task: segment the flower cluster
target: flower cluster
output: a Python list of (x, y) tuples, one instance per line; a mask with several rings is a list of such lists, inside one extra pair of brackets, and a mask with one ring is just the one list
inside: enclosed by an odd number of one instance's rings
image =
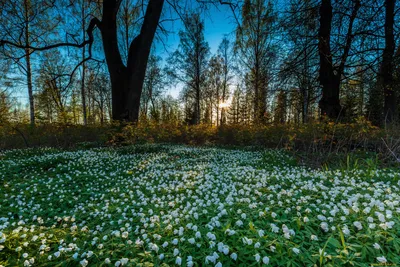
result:
[(65, 152), (52, 149), (7, 151), (0, 162), (0, 248), (0, 266), (17, 266), (56, 265), (61, 262), (75, 266), (107, 265), (114, 266), (132, 266), (148, 263), (176, 266), (283, 265), (304, 265), (329, 264), (334, 266), (356, 264), (395, 264), (400, 262), (400, 172), (396, 170), (316, 170), (294, 165), (292, 159), (282, 151), (252, 151), (176, 146), (154, 146), (147, 150), (146, 146), (114, 149), (108, 148)]

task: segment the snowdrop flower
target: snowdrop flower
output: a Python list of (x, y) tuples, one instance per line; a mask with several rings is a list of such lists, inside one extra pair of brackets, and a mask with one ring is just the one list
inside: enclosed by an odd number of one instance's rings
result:
[(255, 256), (255, 260), (258, 262), (259, 262), (261, 258), (259, 254), (258, 253), (253, 256)]
[(159, 257), (160, 260), (163, 260), (164, 258), (164, 254), (160, 254)]
[(300, 252), (301, 251), (297, 248), (293, 248), (292, 250), (295, 254), (299, 254)]
[(23, 253), (22, 257), (25, 258), (29, 257), (28, 256), (28, 253)]
[(268, 265), (270, 260), (269, 257), (265, 256), (264, 256), (262, 260), (264, 264)]
[(182, 260), (181, 257), (178, 256), (176, 259), (175, 263), (180, 266), (182, 264)]
[(116, 261), (115, 263), (115, 267), (119, 267), (121, 264), (121, 262), (120, 261)]
[(378, 250), (382, 247), (377, 243), (374, 243), (373, 246), (373, 247)]
[(196, 232), (195, 237), (199, 239), (200, 237), (201, 239), (201, 233), (200, 232)]
[(311, 240), (316, 241), (318, 241), (318, 237), (315, 235), (311, 235)]
[(258, 242), (256, 242), (254, 246), (256, 248), (260, 248), (261, 244)]
[(196, 242), (194, 238), (190, 238), (189, 240), (188, 238), (188, 242), (191, 244), (194, 244)]
[(122, 258), (120, 261), (122, 266), (123, 265), (124, 265), (128, 263), (129, 259), (127, 258)]
[(106, 258), (104, 262), (106, 263), (104, 264), (110, 264), (111, 262), (109, 258)]
[(60, 252), (58, 251), (54, 253), (54, 255), (57, 259), (60, 255)]
[(222, 267), (222, 263), (220, 262), (219, 262), (214, 266), (217, 267)]

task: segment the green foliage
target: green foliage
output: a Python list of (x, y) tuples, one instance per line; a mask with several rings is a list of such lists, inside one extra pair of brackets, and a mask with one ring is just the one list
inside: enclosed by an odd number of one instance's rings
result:
[(382, 169), (372, 165), (370, 169), (359, 168), (359, 163), (353, 165), (350, 156), (347, 169), (314, 170), (299, 166), (287, 152), (276, 150), (247, 150), (144, 144), (131, 146), (71, 151), (44, 148), (6, 151), (0, 155), (0, 266), (84, 266), (87, 260), (88, 266), (118, 266), (118, 260), (128, 266), (175, 266), (178, 258), (182, 260), (182, 266), (187, 266), (190, 260), (196, 266), (214, 266), (219, 262), (224, 266), (263, 266), (263, 261), (272, 266), (369, 266), (386, 262), (391, 265), (400, 262), (400, 229), (398, 192), (400, 187), (400, 175), (398, 170)]

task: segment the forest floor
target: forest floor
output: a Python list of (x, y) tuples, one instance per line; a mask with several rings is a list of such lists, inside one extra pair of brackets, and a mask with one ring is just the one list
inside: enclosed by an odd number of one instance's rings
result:
[(259, 266), (268, 264), (274, 266), (337, 266), (346, 265), (363, 266), (389, 264), (393, 267), (400, 262), (400, 170), (375, 168), (312, 169), (298, 165), (294, 159), (283, 151), (275, 150), (256, 151), (212, 148), (196, 148), (183, 146), (143, 145), (118, 148), (104, 148), (67, 151), (48, 149), (11, 150), (0, 154), (0, 265), (7, 266), (180, 266)]

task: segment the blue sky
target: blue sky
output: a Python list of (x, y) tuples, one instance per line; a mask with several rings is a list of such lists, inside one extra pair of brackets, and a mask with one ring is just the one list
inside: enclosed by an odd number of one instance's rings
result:
[[(209, 43), (210, 49), (211, 54), (215, 54), (217, 51), (220, 43), (225, 35), (227, 35), (233, 39), (236, 26), (234, 18), (232, 12), (229, 7), (224, 5), (222, 6), (218, 6), (218, 8), (214, 6), (207, 11), (202, 14), (205, 24), (205, 28), (204, 32), (206, 41)], [(168, 57), (168, 54), (176, 50), (179, 44), (179, 38), (178, 33), (183, 27), (181, 21), (176, 21), (173, 23), (165, 26), (170, 30), (174, 32), (165, 37), (164, 43), (167, 47), (165, 48), (160, 42), (156, 42), (157, 52), (164, 60)], [(180, 91), (183, 85), (178, 85), (168, 89), (167, 93), (170, 94), (174, 97), (178, 97)]]

